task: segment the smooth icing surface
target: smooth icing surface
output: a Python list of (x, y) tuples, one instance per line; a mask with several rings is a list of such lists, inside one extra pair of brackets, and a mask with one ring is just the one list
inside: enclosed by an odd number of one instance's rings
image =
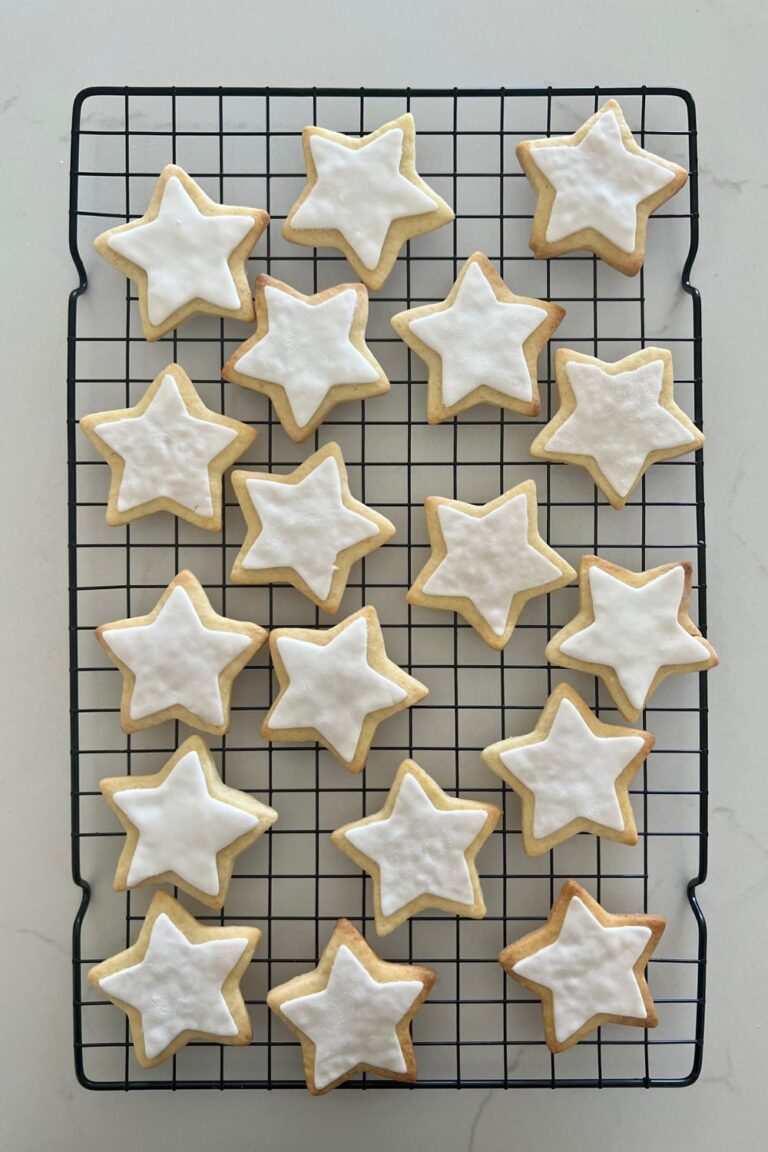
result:
[(266, 480), (250, 479), (246, 481), (246, 489), (261, 522), (262, 529), (243, 561), (243, 568), (257, 570), (288, 566), (297, 572), (317, 596), (324, 599), (330, 591), (338, 554), (349, 547), (377, 535), (379, 528), (364, 516), (344, 506), (341, 478), (336, 460), (328, 456), (302, 480), (295, 485)]
[(154, 924), (145, 957), (140, 963), (102, 978), (99, 983), (102, 990), (136, 1009), (141, 1015), (145, 1049), (148, 1059), (156, 1057), (185, 1030), (195, 1030), (215, 1036), (228, 1037), (237, 1035), (238, 1029), (221, 991), (223, 983), (248, 946), (248, 938), (232, 938), (192, 944), (167, 915), (161, 912)]
[(379, 865), (381, 910), (384, 916), (391, 915), (421, 895), (427, 894), (471, 906), (475, 900), (465, 853), (488, 820), (487, 812), (480, 810), (442, 810), (435, 807), (417, 779), (412, 774), (405, 774), (390, 818), (347, 830), (346, 840)]
[(113, 800), (139, 831), (139, 839), (128, 871), (127, 882), (130, 887), (170, 870), (191, 885), (210, 895), (215, 895), (219, 890), (217, 854), (237, 839), (258, 826), (259, 821), (254, 815), (210, 795), (198, 752), (193, 750), (184, 754), (160, 786), (128, 789), (114, 793)]
[(296, 421), (301, 426), (310, 421), (333, 386), (370, 383), (379, 379), (379, 372), (351, 342), (349, 336), (358, 304), (357, 292), (352, 289), (340, 292), (317, 304), (311, 304), (269, 284), (264, 290), (269, 324), (267, 333), (235, 363), (235, 369), (243, 375), (281, 385), (284, 389)]
[(559, 647), (562, 652), (575, 659), (607, 665), (614, 669), (622, 688), (635, 709), (642, 707), (658, 670), (667, 665), (699, 663), (709, 658), (709, 651), (701, 641), (688, 633), (679, 622), (678, 615), (685, 588), (685, 569), (678, 565), (640, 587), (633, 587), (594, 565), (588, 570), (595, 622), (565, 640)]
[(545, 444), (547, 451), (581, 454), (593, 457), (602, 473), (621, 497), (625, 496), (634, 485), (649, 453), (691, 443), (694, 438), (691, 432), (659, 402), (664, 374), (664, 361), (658, 358), (633, 370), (613, 375), (594, 365), (572, 361), (566, 363), (565, 370), (573, 391), (577, 407)]
[(326, 644), (320, 645), (293, 637), (281, 636), (276, 643), (290, 683), (270, 715), (269, 724), (272, 729), (313, 728), (322, 734), (345, 761), (353, 759), (365, 719), (370, 713), (396, 705), (408, 695), (405, 689), (370, 666), (367, 657), (367, 620), (359, 617)]
[(448, 309), (413, 319), (409, 325), (412, 332), (429, 347), (440, 355), (442, 363), (442, 389), (444, 405), (451, 406), (484, 384), (519, 400), (530, 401), (533, 395), (532, 381), (523, 351), (523, 343), (548, 317), (544, 309), (528, 305), (499, 301), (479, 264), (473, 262), (466, 271), (453, 303)]
[(423, 586), (424, 593), (442, 596), (463, 596), (469, 598), (497, 636), (504, 634), (512, 600), (520, 592), (547, 584), (561, 576), (560, 569), (528, 543), (528, 512), (526, 496), (522, 493), (481, 517), (476, 517), (448, 504), (438, 505), (438, 518), (447, 549), (447, 554)]
[(546, 740), (501, 752), (501, 763), (534, 794), (533, 836), (543, 838), (561, 829), (575, 819), (583, 818), (612, 829), (623, 830), (624, 822), (615, 787), (615, 780), (643, 747), (643, 738), (638, 736), (599, 737), (594, 733), (570, 700), (562, 698)]
[(319, 135), (310, 136), (310, 148), (318, 177), (309, 194), (293, 216), (291, 226), (295, 229), (335, 229), (340, 232), (367, 269), (376, 269), (391, 224), (396, 219), (431, 212), (437, 207), (435, 201), (400, 172), (403, 143), (403, 130), (395, 127), (356, 150)]
[(651, 930), (644, 926), (604, 927), (582, 901), (575, 895), (568, 906), (559, 936), (555, 942), (520, 960), (514, 966), (514, 972), (550, 989), (553, 995), (554, 1032), (557, 1043), (563, 1043), (595, 1015), (604, 1013), (645, 1020), (647, 1012), (633, 967), (651, 937)]
[(674, 173), (654, 160), (628, 151), (624, 145), (619, 120), (610, 108), (598, 118), (578, 145), (533, 146), (533, 162), (555, 189), (555, 197), (546, 232), (547, 242), (556, 242), (584, 228), (592, 228), (624, 252), (632, 253), (636, 243), (637, 206), (643, 201), (663, 188), (675, 178)]
[(174, 377), (168, 373), (144, 413), (140, 416), (102, 423), (95, 427), (96, 434), (124, 460), (124, 468), (117, 498), (117, 511), (124, 512), (159, 497), (171, 499), (201, 516), (213, 516), (213, 504), (208, 466), (237, 436), (237, 431), (194, 416), (189, 412)]
[(407, 1067), (396, 1031), (397, 1025), (423, 990), (423, 982), (416, 980), (378, 982), (349, 949), (343, 945), (337, 951), (326, 989), (284, 1002), (281, 1006), (282, 1013), (314, 1042), (315, 1047), (314, 1084), (320, 1090), (361, 1063), (399, 1073), (406, 1073)]
[(253, 218), (245, 215), (203, 215), (176, 175), (167, 180), (157, 218), (129, 230), (109, 236), (107, 242), (110, 248), (147, 272), (147, 309), (150, 322), (158, 326), (180, 308), (198, 298), (219, 309), (238, 310), (241, 302), (228, 262), (230, 255), (253, 226)]
[(253, 642), (247, 636), (239, 633), (209, 629), (202, 623), (186, 590), (177, 585), (151, 624), (105, 630), (103, 637), (111, 650), (135, 675), (135, 683), (130, 704), (130, 719), (138, 720), (174, 705), (181, 705), (207, 723), (218, 725), (225, 722), (219, 680), (220, 673)]

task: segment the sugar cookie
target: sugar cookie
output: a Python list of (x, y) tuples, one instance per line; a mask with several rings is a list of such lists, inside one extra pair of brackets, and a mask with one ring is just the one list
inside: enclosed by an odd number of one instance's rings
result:
[(143, 331), (147, 340), (154, 341), (192, 316), (203, 313), (250, 321), (255, 314), (246, 272), (246, 260), (270, 220), (265, 210), (216, 204), (180, 167), (172, 164), (162, 169), (148, 208), (142, 217), (102, 233), (94, 242), (97, 251), (116, 268), (136, 283)]
[(535, 417), (540, 410), (537, 370), (537, 358), (564, 317), (566, 311), (558, 305), (512, 293), (486, 256), (478, 252), (467, 260), (445, 300), (396, 314), (390, 322), (397, 333), (428, 365), (427, 420), (433, 425), (481, 403), (486, 403)]
[(508, 945), (499, 955), (500, 964), (508, 974), (542, 1000), (546, 1043), (552, 1052), (563, 1052), (580, 1041), (593, 1029), (609, 1022), (649, 1028), (657, 1026), (657, 1014), (645, 977), (646, 966), (664, 930), (666, 921), (660, 916), (641, 914), (615, 915), (607, 912), (576, 881), (570, 880), (563, 885), (544, 926)]
[(340, 249), (361, 279), (372, 291), (380, 288), (391, 271), (405, 242), (453, 220), (454, 212), (419, 176), (415, 167), (415, 126), (413, 116), (408, 113), (359, 139), (313, 126), (304, 129), (303, 146), (308, 183), (297, 202), (292, 206), (283, 227), (283, 237), (298, 244)]
[(232, 472), (232, 483), (248, 527), (246, 538), (233, 566), (231, 580), (239, 584), (290, 583), (327, 613), (335, 612), (341, 603), (352, 566), (360, 559), (385, 543), (395, 532), (394, 526), (377, 512), (351, 496), (345, 464), (340, 448), (329, 442), (288, 475), (242, 471)]
[(300, 1039), (307, 1087), (314, 1096), (325, 1093), (362, 1071), (410, 1083), (418, 1077), (409, 1023), (427, 997), (435, 979), (435, 973), (427, 967), (386, 962), (379, 958), (349, 921), (340, 919), (315, 969), (268, 991), (267, 1002), (273, 1013)]

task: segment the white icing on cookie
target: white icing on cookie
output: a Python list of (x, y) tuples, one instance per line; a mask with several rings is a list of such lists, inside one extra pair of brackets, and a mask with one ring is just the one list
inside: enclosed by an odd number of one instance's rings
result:
[(636, 243), (637, 206), (675, 179), (675, 173), (655, 160), (649, 152), (639, 156), (625, 147), (619, 122), (613, 110), (607, 109), (594, 123), (578, 145), (546, 145), (539, 143), (531, 144), (533, 161), (556, 191), (546, 233), (547, 242), (554, 243), (584, 228), (592, 228), (624, 252), (633, 253)]
[(229, 1037), (238, 1035), (238, 1027), (222, 994), (222, 985), (242, 955), (249, 942), (247, 938), (218, 939), (192, 944), (165, 913), (161, 913), (153, 925), (145, 957), (140, 963), (102, 978), (98, 984), (104, 992), (136, 1009), (141, 1015), (145, 1051), (148, 1058), (154, 1059), (185, 1030), (199, 1031), (214, 1036)]
[(502, 764), (534, 794), (533, 836), (543, 838), (563, 828), (578, 817), (612, 829), (623, 830), (624, 820), (615, 787), (616, 779), (645, 744), (641, 736), (597, 736), (570, 700), (562, 698), (549, 732), (544, 740), (499, 752)]
[(709, 659), (710, 653), (701, 640), (689, 634), (679, 622), (678, 615), (685, 590), (685, 570), (680, 564), (639, 587), (633, 587), (597, 566), (588, 569), (594, 617), (594, 622), (563, 641), (559, 648), (564, 654), (581, 661), (606, 665), (613, 668), (623, 690), (634, 708), (642, 709), (658, 669), (670, 665), (696, 664)]
[(234, 369), (245, 376), (283, 386), (297, 425), (307, 425), (318, 409), (333, 386), (370, 383), (378, 380), (380, 373), (353, 344), (349, 337), (358, 304), (358, 295), (354, 289), (339, 292), (315, 305), (271, 285), (263, 289), (268, 318), (268, 332), (235, 362)]
[(173, 376), (167, 373), (143, 415), (98, 424), (93, 431), (125, 461), (116, 502), (118, 512), (125, 512), (159, 497), (171, 499), (201, 516), (213, 516), (213, 505), (209, 465), (237, 436), (237, 431), (194, 416), (189, 411)]
[(450, 597), (463, 596), (469, 598), (496, 635), (504, 634), (513, 597), (523, 591), (545, 585), (563, 576), (561, 570), (528, 542), (529, 519), (526, 495), (521, 493), (481, 517), (468, 514), (450, 504), (440, 504), (437, 509), (440, 527), (448, 552), (422, 587), (425, 594)]
[(136, 676), (130, 703), (130, 720), (138, 720), (175, 705), (182, 706), (208, 724), (217, 725), (225, 723), (219, 680), (220, 673), (253, 642), (250, 637), (241, 633), (208, 628), (203, 624), (186, 589), (177, 585), (152, 623), (105, 630), (102, 634), (104, 641), (116, 656)]
[(399, 703), (408, 696), (404, 687), (372, 668), (367, 659), (368, 627), (364, 616), (354, 621), (326, 644), (317, 644), (290, 636), (279, 636), (277, 646), (289, 683), (269, 717), (270, 729), (312, 728), (321, 733), (344, 761), (351, 761), (354, 756), (366, 717), (372, 713)]
[(546, 310), (531, 305), (499, 301), (479, 264), (473, 263), (468, 268), (460, 283), (455, 299), (449, 308), (413, 319), (409, 325), (412, 332), (426, 345), (438, 353), (442, 362), (442, 392), (444, 405), (449, 408), (483, 385), (520, 400), (529, 401), (534, 397), (531, 377), (523, 351), (523, 344), (547, 318)]
[(334, 229), (340, 232), (366, 268), (376, 269), (390, 226), (397, 219), (432, 212), (437, 208), (437, 202), (400, 172), (404, 138), (402, 128), (395, 127), (356, 149), (320, 135), (310, 135), (309, 143), (318, 178), (291, 220), (292, 229)]
[(285, 567), (292, 568), (320, 599), (325, 599), (329, 594), (339, 553), (352, 546), (377, 535), (380, 530), (372, 521), (345, 506), (339, 469), (336, 459), (329, 456), (295, 485), (257, 478), (245, 480), (247, 492), (261, 522), (261, 531), (241, 563), (246, 571)]
[(379, 866), (381, 911), (384, 916), (392, 915), (417, 898), (426, 894), (470, 906), (475, 902), (472, 880), (465, 854), (489, 818), (485, 810), (443, 810), (435, 807), (417, 779), (409, 773), (404, 776), (391, 815), (386, 819), (347, 829), (344, 836), (352, 845)]
[(633, 967), (650, 939), (651, 929), (641, 925), (604, 927), (577, 895), (569, 903), (558, 938), (555, 942), (519, 960), (512, 969), (515, 973), (551, 990), (553, 998), (554, 1033), (557, 1043), (564, 1043), (594, 1016), (602, 1013), (642, 1020), (647, 1019), (647, 1011)]
[(164, 781), (156, 787), (130, 788), (113, 793), (113, 801), (137, 829), (139, 836), (127, 877), (127, 885), (131, 887), (170, 870), (192, 886), (210, 895), (216, 895), (220, 889), (216, 854), (259, 825), (258, 818), (230, 803), (226, 803), (210, 795), (198, 752), (190, 749), (176, 764)]
[(315, 1046), (314, 1085), (321, 1090), (362, 1063), (397, 1073), (407, 1072), (407, 1066), (396, 1030), (397, 1025), (423, 990), (423, 982), (416, 980), (378, 982), (349, 949), (343, 944), (337, 951), (325, 990), (283, 1002), (280, 1009), (286, 1018), (312, 1040)]
[(253, 217), (246, 215), (202, 214), (178, 177), (172, 175), (166, 183), (157, 216), (148, 222), (107, 237), (109, 247), (147, 273), (147, 309), (150, 323), (160, 325), (180, 308), (196, 299), (202, 300), (216, 308), (229, 311), (240, 309), (241, 301), (228, 262), (230, 255), (253, 227)]
[(618, 494), (623, 497), (632, 489), (650, 453), (691, 443), (695, 437), (675, 416), (660, 404), (665, 364), (661, 358), (626, 372), (611, 375), (596, 365), (570, 361), (565, 364), (565, 371), (574, 393), (576, 408), (545, 443), (546, 451), (580, 454), (593, 457), (600, 470)]

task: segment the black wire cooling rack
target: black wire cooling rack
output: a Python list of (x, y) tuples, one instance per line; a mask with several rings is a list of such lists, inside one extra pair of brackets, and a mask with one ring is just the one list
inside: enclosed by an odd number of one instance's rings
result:
[[(698, 242), (696, 123), (691, 95), (673, 88), (490, 90), (91, 88), (77, 95), (73, 113), (69, 242), (80, 282), (70, 298), (68, 359), (69, 547), (71, 666), (72, 871), (83, 894), (73, 929), (75, 1062), (79, 1083), (94, 1089), (302, 1087), (296, 1042), (265, 1009), (267, 988), (313, 966), (339, 914), (359, 924), (381, 956), (432, 965), (439, 980), (413, 1026), (422, 1087), (585, 1087), (683, 1085), (697, 1079), (702, 1056), (706, 931), (696, 894), (707, 864), (707, 689), (704, 675), (666, 680), (642, 718), (658, 742), (631, 792), (641, 839), (635, 849), (580, 835), (534, 862), (521, 850), (518, 801), (480, 762), (479, 750), (504, 736), (528, 732), (554, 683), (567, 677), (607, 719), (615, 709), (597, 681), (546, 666), (544, 643), (576, 610), (575, 586), (530, 604), (507, 650), (495, 654), (458, 617), (406, 605), (403, 594), (428, 553), (422, 499), (430, 493), (483, 503), (526, 477), (537, 480), (541, 532), (574, 565), (588, 552), (640, 569), (679, 557), (694, 563), (694, 618), (706, 629), (702, 454), (655, 465), (623, 512), (613, 511), (581, 470), (532, 460), (527, 451), (552, 402), (552, 348), (573, 345), (610, 360), (656, 342), (673, 350), (678, 401), (702, 424), (700, 296), (689, 280)], [(369, 601), (378, 607), (391, 657), (431, 687), (427, 701), (381, 727), (365, 773), (353, 778), (321, 748), (265, 744), (257, 730), (272, 693), (264, 651), (236, 682), (232, 729), (212, 747), (227, 783), (255, 792), (281, 813), (277, 826), (241, 859), (221, 916), (187, 901), (200, 920), (258, 924), (265, 935), (243, 984), (253, 1022), (254, 1042), (244, 1049), (196, 1043), (150, 1073), (135, 1063), (123, 1014), (91, 991), (84, 978), (91, 964), (134, 941), (151, 893), (115, 894), (110, 887), (122, 835), (97, 790), (99, 777), (156, 770), (187, 734), (171, 723), (126, 738), (119, 727), (119, 674), (102, 656), (92, 632), (99, 623), (148, 611), (172, 576), (184, 566), (198, 574), (218, 610), (265, 625), (328, 625)], [(381, 292), (372, 296), (368, 340), (393, 383), (388, 397), (338, 407), (312, 440), (299, 447), (287, 440), (265, 399), (220, 382), (220, 368), (249, 329), (209, 317), (195, 319), (153, 346), (143, 339), (133, 287), (95, 256), (90, 242), (99, 231), (142, 214), (160, 168), (175, 160), (219, 201), (267, 207), (273, 223), (251, 259), (251, 272), (267, 271), (308, 293), (355, 277), (339, 254), (290, 246), (279, 236), (280, 223), (304, 182), (300, 138), (304, 124), (316, 123), (351, 134), (367, 132), (407, 110), (416, 116), (419, 170), (457, 210), (454, 224), (408, 244)], [(291, 588), (237, 588), (226, 581), (245, 528), (229, 490), (224, 531), (214, 536), (162, 515), (114, 529), (104, 523), (108, 473), (76, 428), (82, 413), (133, 404), (156, 374), (172, 360), (183, 364), (208, 404), (255, 424), (260, 434), (243, 465), (286, 471), (330, 438), (341, 443), (354, 492), (396, 522), (396, 538), (356, 567), (340, 613), (327, 619)], [(536, 262), (526, 248), (534, 199), (513, 155), (518, 139), (571, 132), (610, 96), (618, 97), (640, 143), (690, 168), (690, 183), (650, 221), (646, 265), (635, 280), (625, 278), (587, 254)], [(405, 308), (444, 297), (465, 258), (479, 248), (492, 258), (514, 292), (561, 302), (569, 312), (540, 366), (544, 411), (537, 421), (482, 407), (434, 428), (425, 424), (425, 367), (392, 333), (388, 317)], [(478, 860), (489, 914), (478, 923), (437, 914), (417, 917), (383, 940), (375, 938), (369, 881), (328, 842), (332, 828), (378, 808), (401, 759), (417, 759), (446, 788), (501, 804), (505, 818)], [(648, 972), (661, 1023), (654, 1032), (606, 1025), (569, 1052), (552, 1057), (543, 1043), (539, 1003), (505, 977), (495, 958), (502, 945), (542, 923), (561, 883), (570, 876), (584, 884), (611, 910), (665, 913), (670, 924)], [(388, 1082), (365, 1076), (344, 1088), (394, 1088)]]

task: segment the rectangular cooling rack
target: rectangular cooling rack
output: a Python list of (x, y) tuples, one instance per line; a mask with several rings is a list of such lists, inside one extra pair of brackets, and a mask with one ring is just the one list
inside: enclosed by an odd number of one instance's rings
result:
[[(70, 248), (80, 281), (70, 300), (68, 360), (69, 550), (71, 669), (72, 869), (83, 896), (73, 929), (75, 1062), (79, 1083), (94, 1089), (301, 1087), (297, 1043), (264, 1006), (267, 989), (314, 965), (339, 915), (362, 927), (382, 957), (432, 965), (439, 979), (413, 1027), (421, 1088), (666, 1086), (692, 1083), (700, 1070), (704, 1019), (705, 924), (694, 891), (706, 876), (707, 707), (704, 675), (668, 679), (642, 717), (657, 745), (631, 788), (640, 841), (634, 849), (581, 834), (535, 861), (521, 851), (518, 799), (484, 767), (478, 752), (494, 741), (531, 730), (553, 684), (567, 678), (608, 721), (617, 714), (597, 681), (546, 666), (545, 641), (576, 612), (576, 586), (530, 602), (505, 652), (493, 653), (461, 618), (406, 605), (404, 593), (428, 554), (423, 498), (434, 493), (481, 504), (528, 477), (537, 480), (541, 534), (574, 565), (589, 552), (638, 570), (679, 558), (694, 563), (693, 616), (706, 631), (703, 475), (701, 453), (654, 465), (625, 509), (614, 512), (581, 469), (532, 460), (529, 444), (551, 409), (553, 348), (567, 345), (613, 361), (644, 345), (660, 344), (674, 353), (677, 401), (702, 424), (700, 296), (689, 280), (698, 240), (695, 107), (688, 93), (670, 88), (487, 90), (92, 88), (76, 96), (72, 128)], [(255, 1034), (250, 1047), (191, 1044), (166, 1064), (146, 1072), (133, 1059), (125, 1017), (91, 990), (84, 978), (90, 965), (134, 941), (152, 892), (116, 894), (111, 886), (122, 834), (97, 789), (100, 777), (156, 771), (186, 735), (170, 722), (126, 738), (119, 725), (120, 678), (93, 638), (97, 624), (149, 611), (177, 571), (187, 567), (203, 582), (216, 610), (261, 624), (325, 627), (370, 601), (380, 613), (391, 658), (430, 686), (427, 701), (381, 726), (365, 772), (351, 777), (326, 751), (310, 745), (266, 745), (258, 730), (273, 689), (265, 648), (236, 682), (232, 731), (211, 745), (227, 784), (253, 792), (280, 812), (279, 823), (241, 858), (221, 916), (184, 900), (202, 922), (256, 923), (264, 937), (243, 983)], [(418, 170), (456, 210), (456, 222), (408, 244), (382, 290), (371, 297), (368, 342), (393, 384), (387, 397), (337, 407), (313, 439), (298, 447), (285, 436), (265, 398), (220, 382), (220, 368), (250, 329), (215, 317), (199, 317), (153, 345), (142, 337), (134, 288), (93, 253), (97, 233), (142, 214), (162, 166), (177, 161), (215, 200), (268, 208), (273, 223), (250, 260), (252, 276), (264, 270), (308, 293), (355, 277), (337, 253), (294, 246), (281, 239), (280, 224), (304, 183), (300, 131), (313, 122), (352, 135), (370, 131), (408, 110), (416, 115)], [(226, 580), (245, 528), (229, 487), (224, 531), (216, 536), (162, 514), (117, 529), (106, 526), (107, 468), (76, 428), (81, 414), (134, 404), (152, 379), (172, 360), (183, 364), (207, 405), (255, 425), (260, 435), (241, 466), (287, 471), (331, 438), (343, 448), (353, 492), (396, 523), (395, 539), (356, 567), (338, 616), (324, 617), (292, 587), (231, 587)], [(534, 197), (513, 153), (519, 139), (570, 133), (610, 96), (618, 97), (638, 142), (690, 169), (687, 187), (650, 220), (645, 269), (629, 280), (588, 254), (536, 262), (527, 247)], [(481, 406), (439, 427), (426, 425), (425, 367), (394, 334), (388, 321), (396, 311), (444, 298), (465, 258), (478, 249), (490, 256), (514, 293), (561, 302), (568, 312), (539, 367), (544, 409), (539, 420)], [(581, 881), (611, 911), (653, 910), (670, 922), (648, 972), (661, 1023), (653, 1032), (607, 1024), (566, 1054), (551, 1056), (544, 1044), (539, 1003), (505, 976), (495, 959), (503, 945), (541, 924), (564, 878)], [(489, 914), (482, 922), (424, 913), (382, 940), (374, 936), (370, 882), (330, 844), (329, 831), (378, 808), (398, 765), (411, 755), (448, 790), (500, 804), (505, 817), (478, 859)], [(345, 1085), (345, 1090), (397, 1087), (366, 1075)]]

